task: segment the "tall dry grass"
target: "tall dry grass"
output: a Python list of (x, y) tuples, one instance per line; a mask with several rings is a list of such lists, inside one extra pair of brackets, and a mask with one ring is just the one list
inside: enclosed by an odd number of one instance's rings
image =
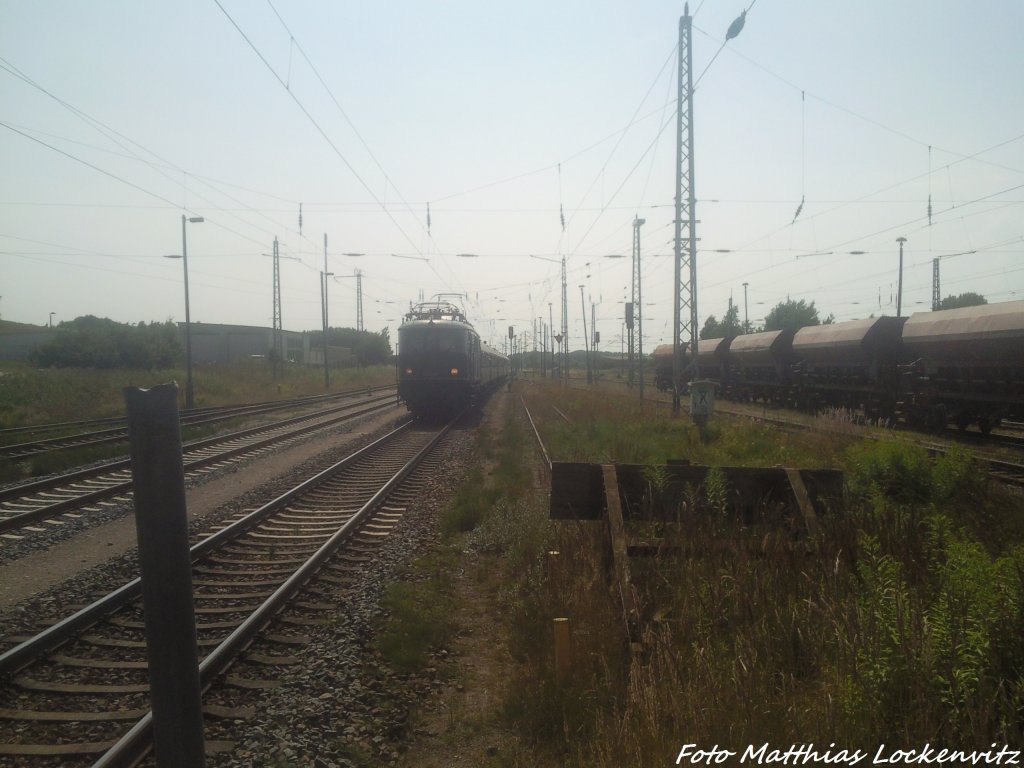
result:
[[(0, 378), (0, 428), (124, 415), (123, 388), (133, 386), (146, 388), (176, 380), (181, 390), (180, 405), (184, 407), (185, 370), (181, 369), (156, 370), (52, 369), (37, 369), (24, 364), (5, 363)], [(193, 379), (198, 407), (259, 402), (324, 393), (323, 371), (296, 365), (282, 366), (276, 380), (269, 360), (253, 360), (227, 365), (204, 365), (194, 367)], [(331, 373), (331, 392), (369, 385), (387, 384), (394, 381), (394, 370), (387, 365), (363, 369), (339, 369)]]
[[(724, 512), (722, 477), (692, 491), (694, 503), (678, 511), (678, 523), (660, 526), (664, 544), (657, 557), (630, 561), (645, 626), (643, 655), (631, 656), (624, 640), (622, 616), (608, 583), (604, 546), (591, 524), (552, 524), (528, 568), (509, 573), (510, 646), (518, 663), (506, 713), (546, 749), (571, 756), (564, 763), (578, 766), (664, 765), (673, 761), (683, 742), (743, 749), (748, 744), (830, 743), (871, 752), (880, 744), (913, 748), (938, 740), (952, 748), (986, 748), (993, 742), (1020, 744), (1024, 727), (1024, 502), (987, 482), (966, 452), (956, 452), (934, 463), (921, 450), (893, 441), (860, 444), (838, 435), (781, 435), (753, 424), (714, 422), (705, 445), (688, 425), (624, 399), (534, 386), (525, 393), (535, 420), (555, 460), (657, 463), (676, 457), (711, 465), (750, 464), (842, 467), (849, 485), (843, 507), (824, 517), (820, 537), (811, 543), (796, 522), (780, 521), (771, 509), (760, 519), (739, 522)], [(550, 621), (567, 614), (573, 626), (574, 666), (570, 680), (559, 684), (553, 668)], [(505, 519), (538, 512), (508, 506)], [(553, 568), (542, 549), (561, 551)], [(510, 533), (526, 527), (506, 521)]]

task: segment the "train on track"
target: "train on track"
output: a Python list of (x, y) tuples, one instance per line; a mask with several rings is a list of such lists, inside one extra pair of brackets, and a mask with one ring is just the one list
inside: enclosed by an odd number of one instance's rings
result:
[[(884, 316), (846, 322), (698, 341), (698, 376), (718, 382), (720, 396), (737, 401), (757, 401), (815, 412), (830, 408), (846, 409), (874, 422), (893, 423), (900, 419), (909, 426), (940, 430), (952, 424), (964, 429), (975, 424), (985, 435), (1003, 419), (1021, 420), (1024, 416), (1024, 300), (940, 311), (920, 312), (904, 318)], [(660, 390), (672, 389), (672, 346), (663, 344), (654, 351), (655, 381)], [(681, 361), (685, 380), (692, 376), (689, 356)]]
[(467, 320), (462, 310), (451, 302), (440, 301), (420, 302), (409, 310), (398, 330), (398, 396), (415, 415), (427, 418), (446, 418), (479, 401), (487, 392), (506, 380), (510, 372), (509, 358), (481, 341), (479, 334)]

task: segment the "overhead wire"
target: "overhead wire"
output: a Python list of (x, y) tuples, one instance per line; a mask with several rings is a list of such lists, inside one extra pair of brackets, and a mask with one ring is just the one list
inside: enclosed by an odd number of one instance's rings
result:
[[(894, 183), (858, 198), (838, 204), (832, 208), (813, 214), (810, 219), (818, 218), (834, 212), (852, 204), (861, 202), (878, 194), (889, 191), (921, 179), (926, 174), (918, 174), (909, 178)], [(1015, 137), (979, 151), (973, 155), (961, 157), (948, 165), (953, 165), (975, 159), (979, 155), (990, 152), (1014, 142), (1024, 139), (1024, 132)], [(766, 234), (749, 241), (746, 245), (733, 249), (735, 251), (744, 251), (750, 246), (774, 235), (790, 227), (792, 223), (787, 223)], [(947, 210), (952, 210), (956, 205)], [(969, 203), (959, 203), (964, 205)]]
[[(266, 0), (269, 6), (282, 26), (288, 34), (290, 39), (290, 52), (292, 47), (297, 49), (312, 71), (318, 81), (373, 162), (384, 177), (386, 188), (388, 184), (397, 194), (399, 199), (409, 213), (415, 216), (415, 212), (375, 154), (335, 95), (333, 91), (324, 79), (271, 0)], [(429, 241), (435, 242), (431, 231), (430, 210), (428, 201), (427, 206), (427, 222), (426, 231)], [(375, 197), (376, 201), (382, 210), (387, 210), (386, 205)], [(369, 192), (369, 187), (359, 178), (360, 181)], [(438, 278), (444, 280), (438, 273)]]
[[(608, 156), (589, 186), (580, 199), (580, 204), (569, 217), (570, 225), (583, 202), (587, 199), (619, 148), (627, 132), (636, 124), (639, 113), (650, 94), (664, 73), (676, 52), (679, 44), (674, 44), (672, 49), (634, 111), (625, 129), (619, 132), (617, 141), (610, 151)], [(657, 134), (656, 139), (663, 132), (666, 126), (662, 125)], [(594, 224), (586, 231), (588, 232), (593, 228)], [(607, 207), (603, 204), (602, 211)], [(648, 154), (646, 150), (642, 157)]]
[(386, 214), (400, 234), (413, 248), (417, 253), (422, 251), (390, 212), (362, 176), (314, 117), (303, 103), (288, 86), (259, 49), (235, 20), (219, 0), (213, 0), (219, 9), (268, 70), (283, 88), (303, 114), (349, 171)]
[[(215, 182), (276, 199), (283, 199), (278, 197), (224, 182), (220, 182), (209, 177), (193, 174), (107, 124), (65, 100), (27, 75), (7, 59), (0, 57), (0, 68), (27, 85), (37, 90), (77, 117), (128, 154), (123, 156), (111, 150), (98, 147), (33, 129), (25, 128), (25, 130), (85, 146), (95, 150), (138, 161), (153, 169), (176, 184), (177, 182), (166, 175), (163, 171), (172, 170), (199, 180), (249, 211), (265, 217), (273, 223), (278, 224), (263, 213), (215, 187), (211, 182)], [(125, 144), (130, 144), (160, 162), (156, 163), (145, 158)], [(215, 204), (207, 198), (200, 196), (206, 202), (210, 204), (213, 209), (231, 214), (229, 210)], [(180, 209), (186, 207), (172, 202), (172, 208)], [(267, 230), (260, 230), (269, 235), (274, 233)], [(228, 231), (239, 234), (230, 228), (224, 227)], [(224, 226), (211, 219), (212, 224)], [(233, 216), (249, 226), (253, 225)]]

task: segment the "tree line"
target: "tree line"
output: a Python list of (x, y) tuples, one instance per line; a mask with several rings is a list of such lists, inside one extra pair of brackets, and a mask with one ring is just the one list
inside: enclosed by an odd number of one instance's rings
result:
[[(350, 349), (360, 366), (384, 364), (390, 361), (392, 353), (389, 334), (389, 328), (385, 327), (382, 331), (376, 333), (348, 328), (338, 328), (330, 327), (328, 331), (327, 338), (329, 347), (341, 347)], [(310, 331), (311, 342), (314, 347), (322, 347), (323, 331)]]
[(184, 360), (184, 353), (177, 326), (171, 321), (132, 325), (90, 315), (59, 323), (55, 337), (37, 346), (30, 356), (30, 361), (41, 367), (73, 368), (121, 368), (156, 369), (173, 367), (177, 363)]
[[(60, 323), (53, 338), (37, 346), (29, 358), (32, 363), (41, 367), (74, 368), (130, 368), (151, 370), (168, 368), (185, 364), (185, 352), (178, 326), (172, 321), (130, 324), (89, 315)], [(329, 346), (350, 348), (360, 366), (388, 363), (392, 355), (388, 329), (375, 333), (347, 328), (329, 328), (328, 335)], [(314, 346), (322, 345), (323, 332), (317, 331), (311, 334)], [(268, 357), (274, 353), (268, 349)]]

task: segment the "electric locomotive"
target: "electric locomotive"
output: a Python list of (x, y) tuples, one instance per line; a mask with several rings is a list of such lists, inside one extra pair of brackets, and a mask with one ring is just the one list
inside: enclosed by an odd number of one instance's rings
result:
[(447, 418), (476, 402), (485, 391), (506, 378), (510, 369), (508, 358), (482, 343), (478, 333), (468, 321), (460, 308), (447, 301), (432, 301), (418, 304), (411, 308), (398, 330), (398, 396), (415, 415), (431, 418)]

